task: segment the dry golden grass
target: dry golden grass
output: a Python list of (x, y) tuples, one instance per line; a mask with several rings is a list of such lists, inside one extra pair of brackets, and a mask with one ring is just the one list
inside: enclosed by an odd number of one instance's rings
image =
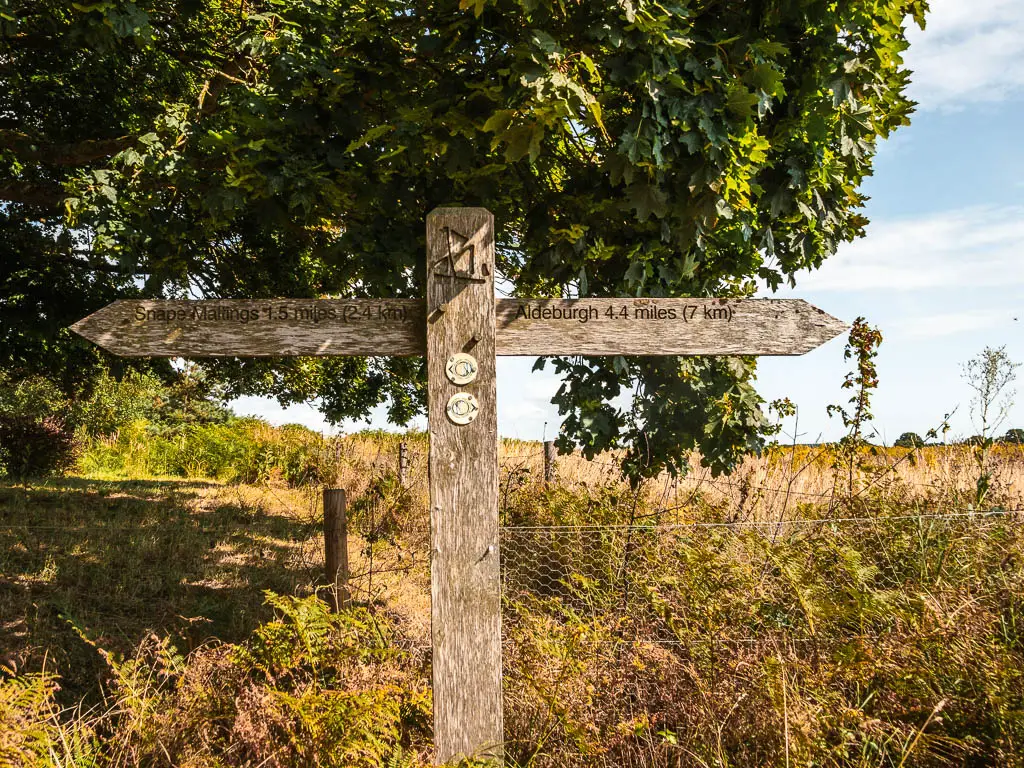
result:
[[(507, 720), (510, 755), (532, 766), (810, 765), (856, 768), (887, 766), (1024, 765), (1018, 711), (1024, 711), (1024, 614), (1020, 516), (925, 520), (914, 516), (964, 514), (974, 499), (977, 470), (970, 446), (865, 452), (852, 481), (828, 447), (781, 448), (747, 460), (729, 477), (713, 478), (698, 465), (684, 478), (657, 477), (635, 492), (619, 476), (613, 457), (559, 456), (555, 484), (544, 487), (542, 444), (503, 440), (500, 447), (502, 520), (525, 529), (505, 528)], [(336, 691), (336, 681), (283, 671), (282, 684), (250, 681), (235, 657), (275, 614), (264, 602), (264, 590), (303, 598), (323, 589), (321, 484), (291, 487), (278, 467), (257, 484), (174, 478), (71, 477), (28, 486), (0, 485), (0, 676), (27, 682), (1, 690), (0, 723), (17, 729), (17, 750), (41, 723), (90, 723), (88, 710), (61, 712), (83, 700), (101, 705), (120, 763), (171, 764), (161, 748), (184, 764), (247, 765), (242, 754), (283, 766), (302, 753), (304, 732), (280, 707), (289, 695), (323, 706)], [(349, 491), (351, 589), (356, 604), (395, 628), (391, 642), (406, 654), (400, 668), (372, 661), (345, 666), (346, 692), (402, 707), (388, 674), (421, 696), (429, 679), (429, 524), (425, 436), (361, 435), (310, 444), (297, 473)], [(1024, 448), (1008, 445), (994, 450), (989, 508), (1024, 508)], [(99, 700), (120, 660), (139, 659), (135, 681), (174, 680), (174, 686), (117, 693), (118, 716)], [(847, 519), (836, 526), (763, 527), (765, 521)], [(407, 483), (397, 485), (398, 443), (405, 439), (409, 450)], [(169, 638), (188, 658), (161, 662)], [(214, 726), (227, 710), (233, 720), (226, 736)], [(267, 428), (265, 441), (294, 440)], [(410, 765), (429, 751), (420, 740)], [(31, 678), (44, 668), (56, 677)]]
[[(965, 510), (974, 498), (978, 470), (971, 445), (930, 446), (916, 449), (894, 448), (864, 449), (851, 485), (847, 467), (837, 466), (835, 446), (775, 446), (761, 456), (747, 457), (730, 476), (713, 477), (695, 453), (688, 457), (692, 468), (684, 478), (664, 476), (647, 482), (643, 488), (648, 501), (656, 507), (679, 510), (681, 515), (695, 498), (722, 508), (733, 519), (774, 520), (781, 514), (790, 515), (802, 504), (828, 504), (843, 496), (884, 501), (916, 501), (936, 513)], [(339, 441), (344, 447), (336, 483), (358, 497), (375, 473), (397, 471), (398, 437), (383, 446), (375, 440), (356, 436)], [(992, 489), (989, 493), (989, 505), (1024, 508), (1024, 445), (996, 445), (991, 456)], [(498, 447), (504, 495), (515, 485), (535, 483), (544, 477), (544, 452), (542, 443), (503, 439)], [(571, 488), (598, 488), (623, 482), (614, 455), (603, 454), (591, 461), (576, 454), (556, 458), (556, 483)], [(420, 509), (426, 509), (426, 445), (422, 437), (409, 442), (409, 487)]]

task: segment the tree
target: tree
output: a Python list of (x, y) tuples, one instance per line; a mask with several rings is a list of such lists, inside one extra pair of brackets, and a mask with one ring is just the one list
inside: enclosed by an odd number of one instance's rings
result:
[(913, 432), (906, 432), (901, 434), (894, 443), (895, 447), (916, 448), (922, 447), (925, 443), (923, 439), (920, 436)]
[[(870, 172), (876, 141), (910, 119), (902, 61), (908, 17), (922, 25), (926, 0), (696, 2), (505, 0), (118, 0), (71, 5), (55, 0), (0, 0), (0, 200), (6, 200), (4, 224), (24, 240), (12, 253), (21, 271), (53, 271), (78, 288), (79, 303), (96, 309), (116, 294), (219, 297), (423, 295), (424, 214), (438, 205), (462, 203), (490, 207), (498, 223), (498, 267), (519, 295), (751, 296), (759, 279), (774, 288), (821, 263), (840, 243), (864, 234), (858, 185)], [(684, 467), (684, 453), (697, 447), (713, 470), (727, 469), (741, 452), (759, 447), (769, 426), (754, 386), (752, 358), (566, 358), (551, 361), (564, 382), (555, 400), (566, 421), (559, 443), (588, 453), (630, 445), (625, 467), (636, 477)], [(395, 421), (404, 421), (423, 407), (423, 366), (409, 359), (231, 360), (202, 364), (233, 393), (275, 394), (283, 403), (317, 397), (329, 419), (358, 416), (385, 400)], [(75, 369), (74, 357), (93, 355), (55, 329), (73, 318), (54, 303), (52, 283), (23, 287), (2, 274), (3, 290), (26, 296), (0, 343), (0, 361)], [(632, 406), (618, 410), (609, 402), (624, 390), (633, 392)], [(42, 340), (33, 340), (33, 324), (44, 314), (50, 326)]]
[(999, 441), (1005, 444), (1024, 445), (1024, 429), (1020, 428), (1014, 428), (1008, 430), (1004, 436)]

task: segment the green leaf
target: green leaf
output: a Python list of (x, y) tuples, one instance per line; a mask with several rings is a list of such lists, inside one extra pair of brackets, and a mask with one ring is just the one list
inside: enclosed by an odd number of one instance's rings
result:
[(623, 276), (629, 285), (634, 286), (643, 282), (646, 276), (646, 269), (644, 263), (639, 261), (633, 261)]
[(751, 116), (755, 107), (759, 104), (760, 98), (758, 95), (748, 90), (741, 85), (737, 84), (730, 88), (726, 105), (728, 110), (739, 117), (743, 118), (747, 118)]
[(510, 162), (515, 162), (528, 155), (531, 162), (536, 161), (540, 153), (540, 145), (545, 133), (544, 125), (535, 123), (521, 125), (508, 129), (500, 136), (500, 140), (506, 143), (505, 157)]
[(645, 221), (652, 215), (661, 218), (668, 213), (667, 196), (660, 188), (644, 183), (630, 185), (627, 190), (627, 199), (629, 207), (635, 211), (639, 221)]
[(497, 110), (491, 116), (482, 126), (482, 131), (500, 133), (506, 130), (514, 118), (516, 113), (515, 110), (507, 109), (505, 110)]
[(473, 7), (475, 17), (479, 18), (483, 11), (487, 0), (460, 0), (459, 7), (460, 10), (465, 10), (471, 7)]
[(758, 63), (744, 73), (742, 77), (743, 82), (750, 86), (761, 90), (772, 97), (780, 97), (786, 94), (782, 84), (784, 75), (779, 69), (768, 63)]
[(374, 127), (365, 132), (361, 137), (351, 142), (346, 148), (346, 153), (351, 153), (358, 149), (367, 145), (394, 130), (394, 126), (387, 124), (382, 124)]
[(779, 41), (759, 40), (750, 44), (749, 49), (756, 59), (760, 61), (779, 58), (788, 55), (789, 51), (788, 47)]
[(549, 34), (542, 30), (531, 30), (531, 39), (534, 45), (546, 53), (551, 54), (561, 52), (561, 48), (554, 38)]

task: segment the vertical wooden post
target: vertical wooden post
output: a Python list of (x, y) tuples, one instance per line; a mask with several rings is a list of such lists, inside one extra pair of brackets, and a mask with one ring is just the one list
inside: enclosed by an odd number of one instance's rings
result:
[(469, 755), (501, 763), (503, 752), (500, 583), (498, 523), (498, 479), (495, 357), (495, 320), (493, 216), (480, 208), (440, 208), (427, 217), (427, 347), (429, 430), (429, 491), (431, 510), (431, 544), (434, 739), (438, 764)]
[(550, 484), (554, 481), (555, 475), (555, 469), (556, 453), (554, 441), (545, 441), (543, 445), (544, 447), (544, 480), (545, 484)]
[(350, 597), (348, 589), (347, 509), (346, 491), (342, 489), (324, 489), (323, 494), (325, 548), (325, 568), (328, 584), (333, 585), (332, 607), (335, 611), (348, 604)]
[(399, 442), (398, 469), (398, 480), (401, 488), (406, 487), (408, 476), (408, 447), (406, 441)]

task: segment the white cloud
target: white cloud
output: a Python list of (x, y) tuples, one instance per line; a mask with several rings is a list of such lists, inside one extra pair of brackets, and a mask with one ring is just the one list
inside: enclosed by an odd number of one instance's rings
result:
[(910, 95), (919, 102), (922, 109), (957, 109), (967, 103), (1005, 100), (1024, 89), (1024, 2), (1020, 0), (932, 0), (924, 32), (912, 24), (907, 34), (911, 44), (905, 58), (913, 74)]
[(962, 333), (970, 333), (998, 327), (1012, 321), (1013, 309), (981, 309), (957, 312), (941, 313), (911, 317), (898, 321), (893, 329), (895, 335), (902, 336), (912, 339), (934, 339)]
[(1006, 287), (1024, 285), (1024, 206), (986, 206), (931, 214), (911, 219), (875, 222), (869, 226), (867, 237), (844, 246), (818, 270), (798, 276), (798, 288), (802, 291), (843, 291), (878, 290), (907, 292), (922, 289), (983, 287)]

